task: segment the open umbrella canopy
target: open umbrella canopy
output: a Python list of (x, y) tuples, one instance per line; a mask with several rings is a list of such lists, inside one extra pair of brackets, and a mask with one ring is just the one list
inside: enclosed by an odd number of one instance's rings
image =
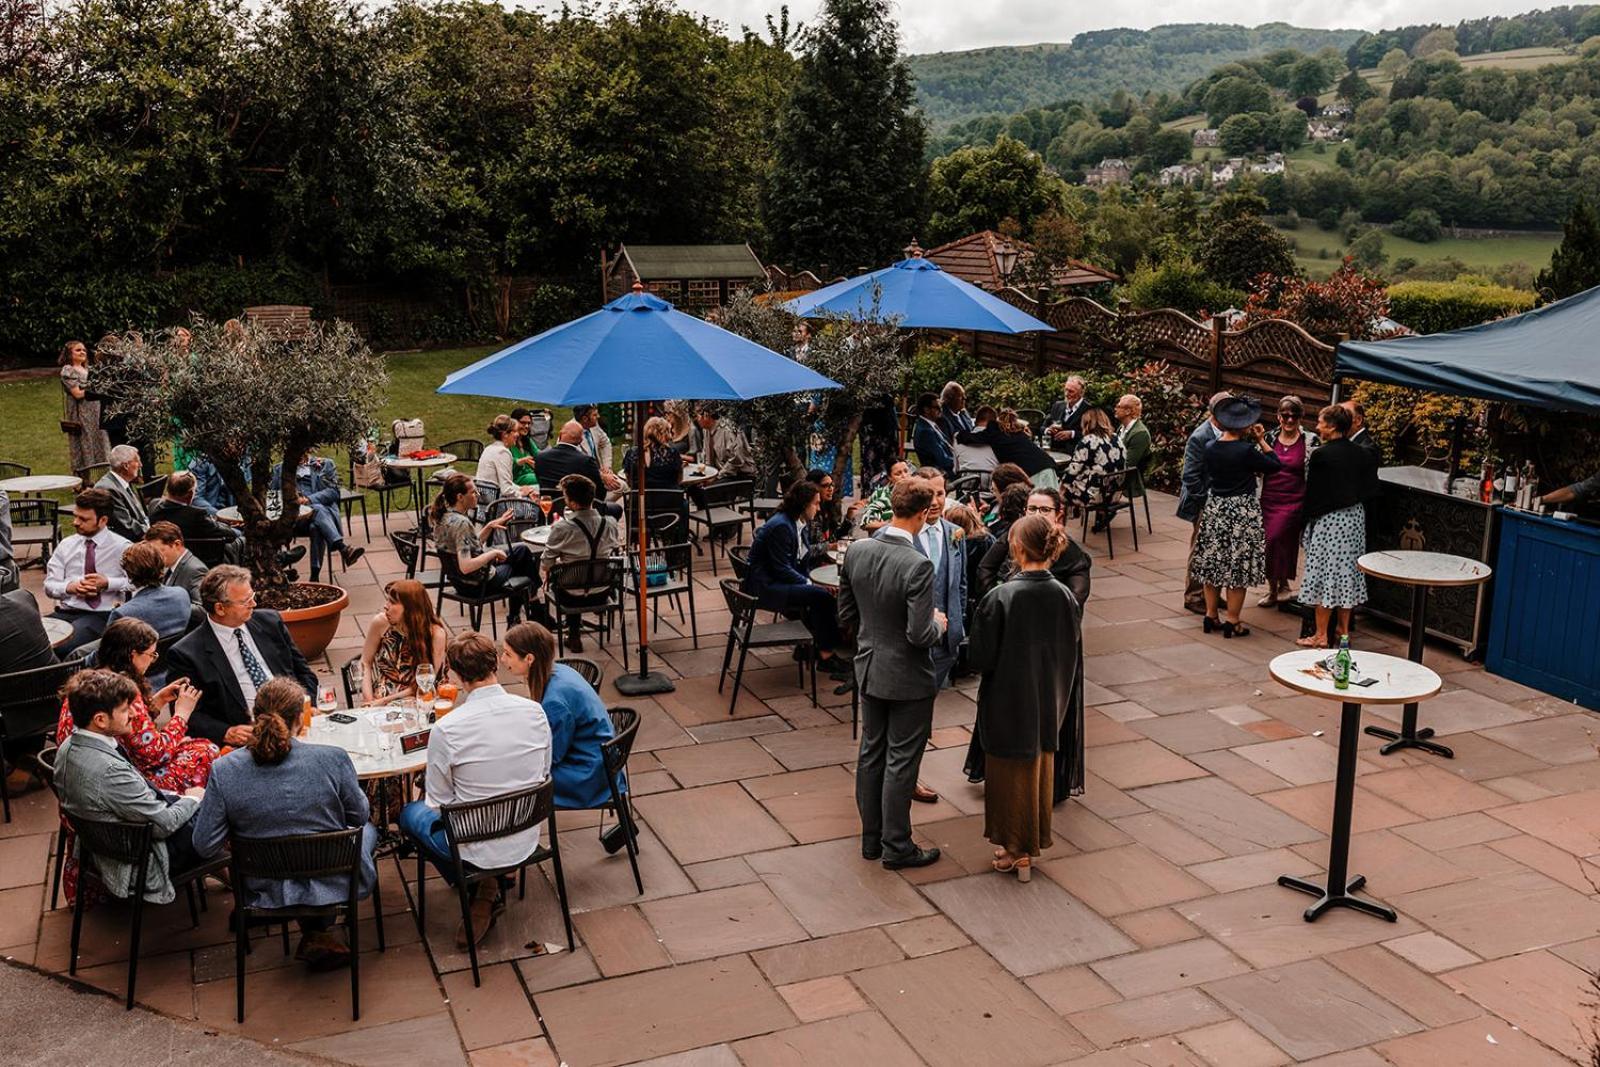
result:
[(533, 399), (556, 405), (654, 400), (668, 398), (703, 400), (741, 400), (770, 395), (841, 388), (838, 384), (796, 361), (693, 316), (677, 311), (670, 302), (637, 290), (610, 302), (599, 310), (507, 347), (448, 376), (438, 393)]
[(988, 332), (1010, 334), (1050, 330), (1054, 328), (980, 288), (947, 273), (930, 260), (916, 256), (867, 274), (833, 284), (788, 301), (785, 306), (791, 313), (804, 317), (840, 315), (852, 318), (896, 319), (901, 327)]

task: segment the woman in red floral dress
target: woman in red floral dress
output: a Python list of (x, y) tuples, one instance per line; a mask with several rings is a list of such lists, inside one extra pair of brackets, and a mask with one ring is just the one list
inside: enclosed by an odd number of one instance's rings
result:
[[(205, 785), (219, 748), (211, 741), (186, 736), (189, 720), (201, 694), (183, 678), (174, 681), (152, 694), (145, 674), (157, 659), (157, 632), (144, 621), (123, 617), (107, 627), (96, 654), (96, 665), (122, 674), (134, 681), (140, 692), (131, 705), (131, 733), (119, 743), (131, 762), (156, 789), (178, 794), (189, 788)], [(77, 892), (77, 863), (72, 853), (70, 828), (62, 881), (70, 904)], [(57, 745), (73, 731), (74, 725), (65, 700), (58, 717)], [(170, 706), (171, 714), (165, 726), (158, 727), (154, 719)], [(92, 903), (101, 896), (96, 885), (94, 896), (85, 903)]]

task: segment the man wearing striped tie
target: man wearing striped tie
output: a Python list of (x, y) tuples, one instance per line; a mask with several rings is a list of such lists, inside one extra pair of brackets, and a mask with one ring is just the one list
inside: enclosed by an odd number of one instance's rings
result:
[(174, 645), (167, 655), (167, 681), (186, 677), (202, 694), (189, 723), (189, 734), (236, 747), (249, 742), (252, 705), (257, 691), (273, 676), (288, 676), (297, 679), (310, 697), (317, 693), (317, 677), (293, 642), (278, 612), (257, 608), (249, 571), (237, 566), (221, 565), (210, 570), (200, 584), (200, 600), (208, 620)]

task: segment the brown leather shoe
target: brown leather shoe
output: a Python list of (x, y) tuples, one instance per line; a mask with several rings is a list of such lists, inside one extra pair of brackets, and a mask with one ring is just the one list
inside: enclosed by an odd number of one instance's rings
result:
[[(499, 887), (494, 881), (481, 883), (476, 887), (470, 909), (472, 925), (476, 944), (481, 945), (494, 924), (501, 909), (497, 906), (499, 902)], [(458, 929), (456, 939), (457, 948), (464, 952), (468, 947), (465, 922)]]
[(41, 787), (44, 783), (29, 770), (20, 767), (9, 772), (6, 779), (6, 788), (10, 796), (16, 797)]
[(939, 796), (937, 792), (923, 785), (919, 782), (915, 787), (912, 798), (915, 801), (923, 803), (934, 803), (939, 800)]

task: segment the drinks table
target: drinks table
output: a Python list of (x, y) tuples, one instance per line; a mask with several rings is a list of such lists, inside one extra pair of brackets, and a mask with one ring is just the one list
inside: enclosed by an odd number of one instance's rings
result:
[(523, 530), (520, 536), (521, 542), (526, 545), (533, 554), (542, 554), (546, 549), (551, 529), (551, 525), (544, 525)]
[[(244, 522), (244, 517), (238, 505), (232, 505), (218, 510), (215, 516), (219, 522), (232, 526), (242, 526)], [(267, 518), (273, 522), (281, 517), (281, 506), (277, 508), (269, 507), (265, 509)], [(312, 508), (308, 505), (299, 505), (297, 514), (298, 518), (308, 518), (312, 513)]]
[(837, 591), (840, 583), (840, 564), (835, 563), (819, 566), (810, 571), (809, 576), (812, 583), (832, 591)]
[(52, 647), (59, 645), (70, 637), (74, 631), (71, 624), (63, 620), (46, 616), (41, 619), (48, 640)]
[(21, 476), (0, 480), (0, 490), (19, 495), (77, 489), (81, 484), (81, 479), (73, 475), (42, 474)]
[[(1422, 662), (1426, 622), (1426, 603), (1428, 588), (1470, 586), (1484, 583), (1492, 576), (1492, 568), (1480, 561), (1450, 554), (1405, 550), (1388, 550), (1365, 553), (1356, 561), (1363, 574), (1411, 587), (1411, 610), (1408, 660)], [(1366, 726), (1365, 733), (1391, 740), (1379, 750), (1384, 756), (1405, 748), (1416, 748), (1447, 758), (1453, 758), (1453, 750), (1429, 739), (1435, 732), (1430, 728), (1417, 729), (1417, 702), (1404, 705), (1400, 731), (1377, 726)]]
[(697, 463), (684, 465), (681, 484), (685, 487), (692, 487), (706, 484), (715, 479), (719, 473), (719, 469), (710, 465)]
[[(1365, 885), (1365, 876), (1348, 877), (1348, 857), (1354, 797), (1361, 704), (1400, 704), (1424, 700), (1440, 691), (1440, 677), (1429, 668), (1408, 659), (1371, 652), (1352, 652), (1353, 667), (1350, 686), (1343, 690), (1335, 689), (1331, 671), (1320, 665), (1335, 654), (1327, 649), (1304, 649), (1278, 655), (1268, 666), (1272, 677), (1281, 684), (1305, 695), (1342, 702), (1342, 707), (1329, 856), (1326, 886), (1292, 876), (1279, 876), (1277, 884), (1320, 898), (1303, 913), (1309, 923), (1332, 907), (1346, 907), (1393, 922), (1397, 920), (1396, 912), (1382, 905), (1352, 895)], [(1371, 686), (1356, 685), (1356, 681), (1367, 678), (1377, 679)]]
[(458, 456), (448, 453), (440, 453), (439, 455), (421, 459), (411, 456), (386, 457), (382, 460), (384, 465), (399, 470), (410, 472), (414, 483), (412, 487), (415, 516), (418, 530), (422, 528), (422, 517), (424, 509), (424, 494), (426, 490), (426, 470), (447, 466), (457, 461)]

